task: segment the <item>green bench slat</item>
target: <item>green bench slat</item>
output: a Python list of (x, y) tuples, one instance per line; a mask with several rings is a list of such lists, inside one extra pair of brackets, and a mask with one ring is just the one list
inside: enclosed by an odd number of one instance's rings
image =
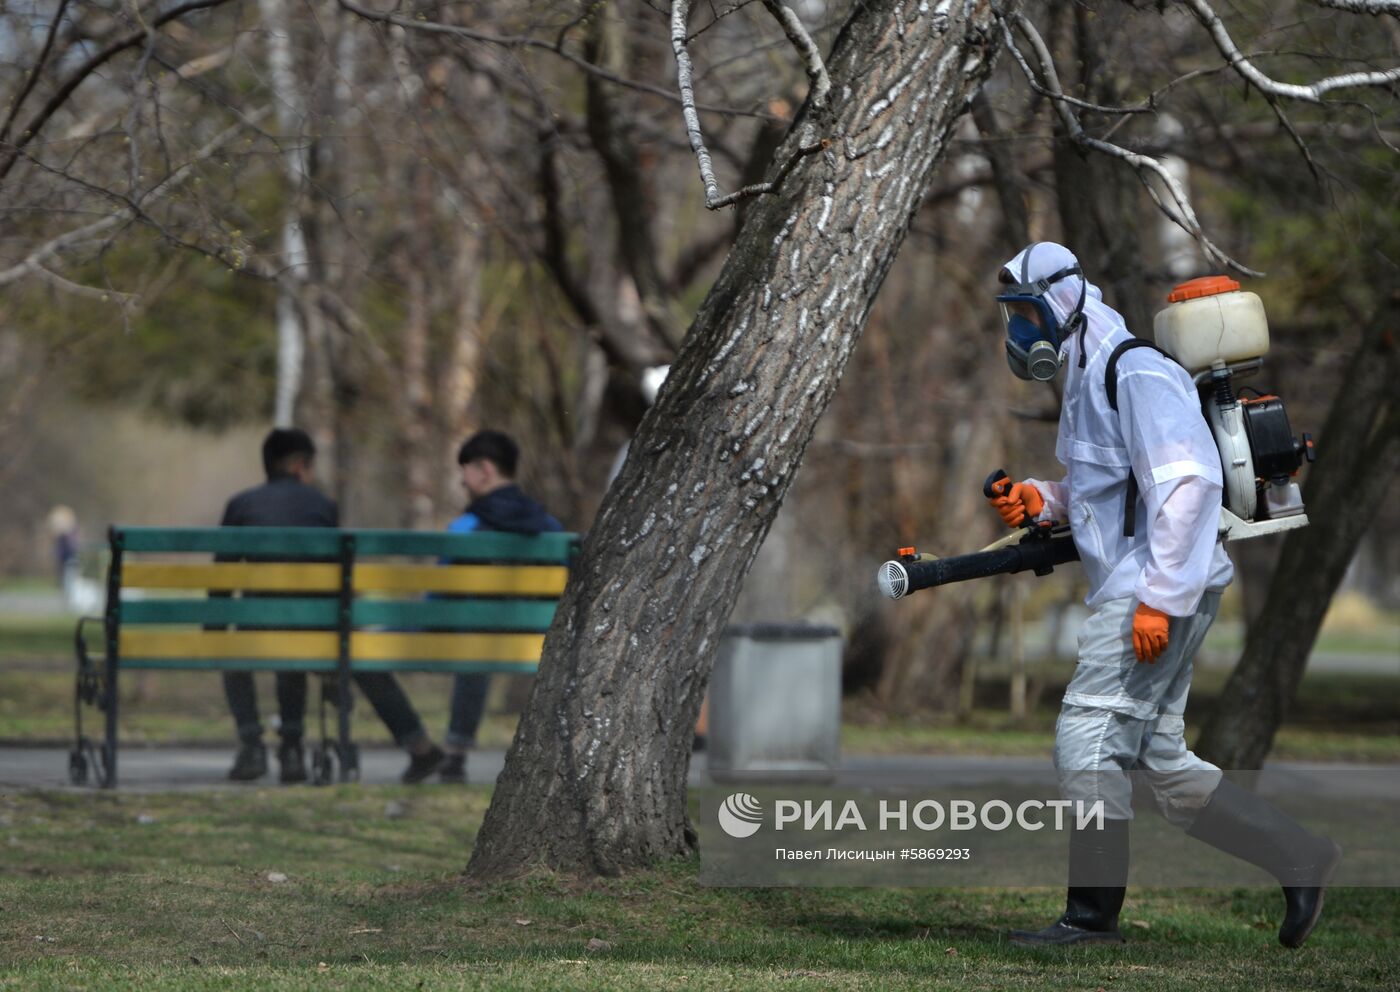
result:
[(465, 533), (383, 530), (360, 530), (356, 533), (356, 554), (363, 555), (437, 556), (460, 562), (506, 562), (568, 564), (579, 535), (563, 532), (532, 536), (488, 531)]
[[(352, 623), (356, 628), (429, 629), (458, 632), (548, 632), (556, 607), (555, 600), (485, 599), (378, 600), (357, 599), (352, 605)], [(199, 599), (152, 599), (123, 601), (119, 610), (122, 624), (242, 625), (269, 628), (333, 628), (337, 623), (338, 603), (334, 598), (240, 598), (223, 597)]]
[(197, 552), (231, 555), (283, 556), (334, 558), (340, 553), (342, 533), (354, 533), (356, 557), (393, 555), (449, 558), (461, 562), (507, 562), (568, 564), (578, 535), (570, 533), (548, 533), (532, 537), (498, 532), (478, 532), (462, 534), (426, 531), (372, 530), (343, 531), (327, 528), (242, 527), (232, 528), (176, 528), (127, 527), (116, 529), (125, 551), (158, 553)]
[(340, 530), (327, 528), (250, 527), (226, 528), (180, 528), (124, 527), (114, 530), (124, 550), (131, 552), (203, 552), (216, 554), (315, 557), (334, 559), (340, 552)]
[(190, 599), (155, 599), (122, 601), (120, 608), (121, 623), (145, 624), (255, 625), (273, 628), (333, 628), (337, 623), (338, 603), (335, 598), (242, 598), (221, 597)]
[(437, 629), (464, 632), (547, 632), (552, 622), (556, 606), (555, 600), (483, 599), (434, 599), (418, 601), (358, 600), (353, 605), (352, 621), (356, 627), (382, 626), (394, 629)]

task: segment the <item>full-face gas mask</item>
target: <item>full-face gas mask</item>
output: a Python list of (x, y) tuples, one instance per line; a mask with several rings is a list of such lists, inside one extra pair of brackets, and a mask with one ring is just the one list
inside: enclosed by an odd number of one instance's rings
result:
[[(1030, 257), (1034, 249), (1034, 245), (1023, 257), (1019, 282), (1008, 284), (996, 299), (1000, 306), (1006, 333), (1006, 348), (1008, 364), (1012, 372), (1021, 379), (1045, 382), (1053, 378), (1060, 366), (1059, 352), (1064, 339), (1082, 324), (1086, 287), (1079, 264), (1065, 267), (1042, 279), (1027, 281)], [(1071, 275), (1081, 275), (1081, 292), (1074, 310), (1062, 326), (1044, 295), (1051, 285)]]

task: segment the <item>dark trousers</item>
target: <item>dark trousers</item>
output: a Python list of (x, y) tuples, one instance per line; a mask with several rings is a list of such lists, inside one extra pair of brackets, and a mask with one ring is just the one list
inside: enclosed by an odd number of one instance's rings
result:
[(352, 677), (371, 704), (376, 713), (391, 733), (396, 743), (410, 750), (427, 738), (421, 719), (393, 674), (388, 672), (355, 672)]
[[(223, 686), (230, 711), (234, 718), (239, 739), (245, 741), (261, 740), (263, 728), (260, 718), (253, 673), (229, 671), (223, 673)], [(276, 672), (275, 679), (280, 721), (279, 733), (285, 739), (294, 740), (303, 737), (307, 690), (307, 675), (300, 672)]]
[(446, 745), (454, 750), (475, 747), (477, 732), (483, 717), (491, 677), (486, 673), (455, 674), (452, 695), (449, 728), (446, 737)]
[[(411, 749), (427, 737), (421, 719), (392, 673), (382, 672), (355, 672), (352, 677), (399, 745)], [(241, 741), (260, 741), (263, 731), (259, 715), (253, 676), (250, 672), (225, 672), (224, 677), (225, 692)], [(281, 723), (279, 733), (285, 739), (299, 739), (303, 736), (307, 681), (305, 673), (277, 672), (276, 683)]]

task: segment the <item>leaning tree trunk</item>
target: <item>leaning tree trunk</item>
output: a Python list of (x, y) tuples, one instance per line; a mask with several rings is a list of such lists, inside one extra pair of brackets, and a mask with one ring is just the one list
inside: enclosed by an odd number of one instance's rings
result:
[(737, 242), (698, 314), (655, 407), (649, 412), (586, 540), (546, 644), (537, 678), (468, 868), (478, 879), (513, 875), (541, 863), (572, 873), (609, 874), (693, 849), (685, 806), (685, 782), (694, 725), (723, 625), (863, 327), (867, 315), (960, 114), (989, 71), (996, 46), (990, 4), (874, 0), (857, 6), (837, 38), (829, 63), (832, 108), (822, 115), (805, 106), (774, 161), (787, 162), (808, 123), (832, 142), (824, 152), (801, 160), (775, 193), (753, 203)]
[(1400, 293), (1396, 293), (1376, 318), (1349, 365), (1318, 442), (1318, 455), (1303, 492), (1311, 524), (1286, 536), (1261, 614), (1249, 624), (1244, 652), (1200, 736), (1195, 751), (1221, 767), (1243, 769), (1260, 767), (1297, 691), (1325, 613), (1361, 539), (1400, 470), (1400, 404), (1394, 386), (1400, 375), (1395, 327), (1400, 316)]

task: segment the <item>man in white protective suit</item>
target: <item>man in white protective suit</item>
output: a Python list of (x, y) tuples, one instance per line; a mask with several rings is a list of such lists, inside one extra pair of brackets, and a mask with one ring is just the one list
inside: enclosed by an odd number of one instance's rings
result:
[(1342, 857), (1337, 844), (1310, 833), (1269, 803), (1222, 777), (1220, 770), (1186, 748), (1183, 719), (1195, 656), (1234, 572), (1218, 536), (1222, 489), (1221, 462), (1192, 380), (1178, 364), (1129, 333), (1122, 318), (1087, 281), (1073, 253), (1059, 244), (1039, 241), (1017, 254), (998, 274), (1008, 362), (1019, 378), (1047, 381), (1066, 368), (1056, 455), (1066, 471), (1061, 481), (1003, 479), (992, 485), (992, 503), (1008, 526), (1067, 519), (1088, 580), (1090, 613), (1080, 633), (1078, 665), (1065, 692), (1056, 730), (1054, 759), (1063, 799), (1104, 802), (1104, 829), (1074, 830), (1070, 838), (1068, 899), (1062, 918), (1041, 931), (1013, 931), (1012, 942), (1036, 947), (1123, 941), (1117, 922), (1125, 894), (1132, 777), (1147, 783), (1163, 816), (1195, 837), (1272, 873), (1283, 886), (1287, 909), (1278, 939), (1293, 948), (1307, 940), (1321, 913), (1324, 889)]

